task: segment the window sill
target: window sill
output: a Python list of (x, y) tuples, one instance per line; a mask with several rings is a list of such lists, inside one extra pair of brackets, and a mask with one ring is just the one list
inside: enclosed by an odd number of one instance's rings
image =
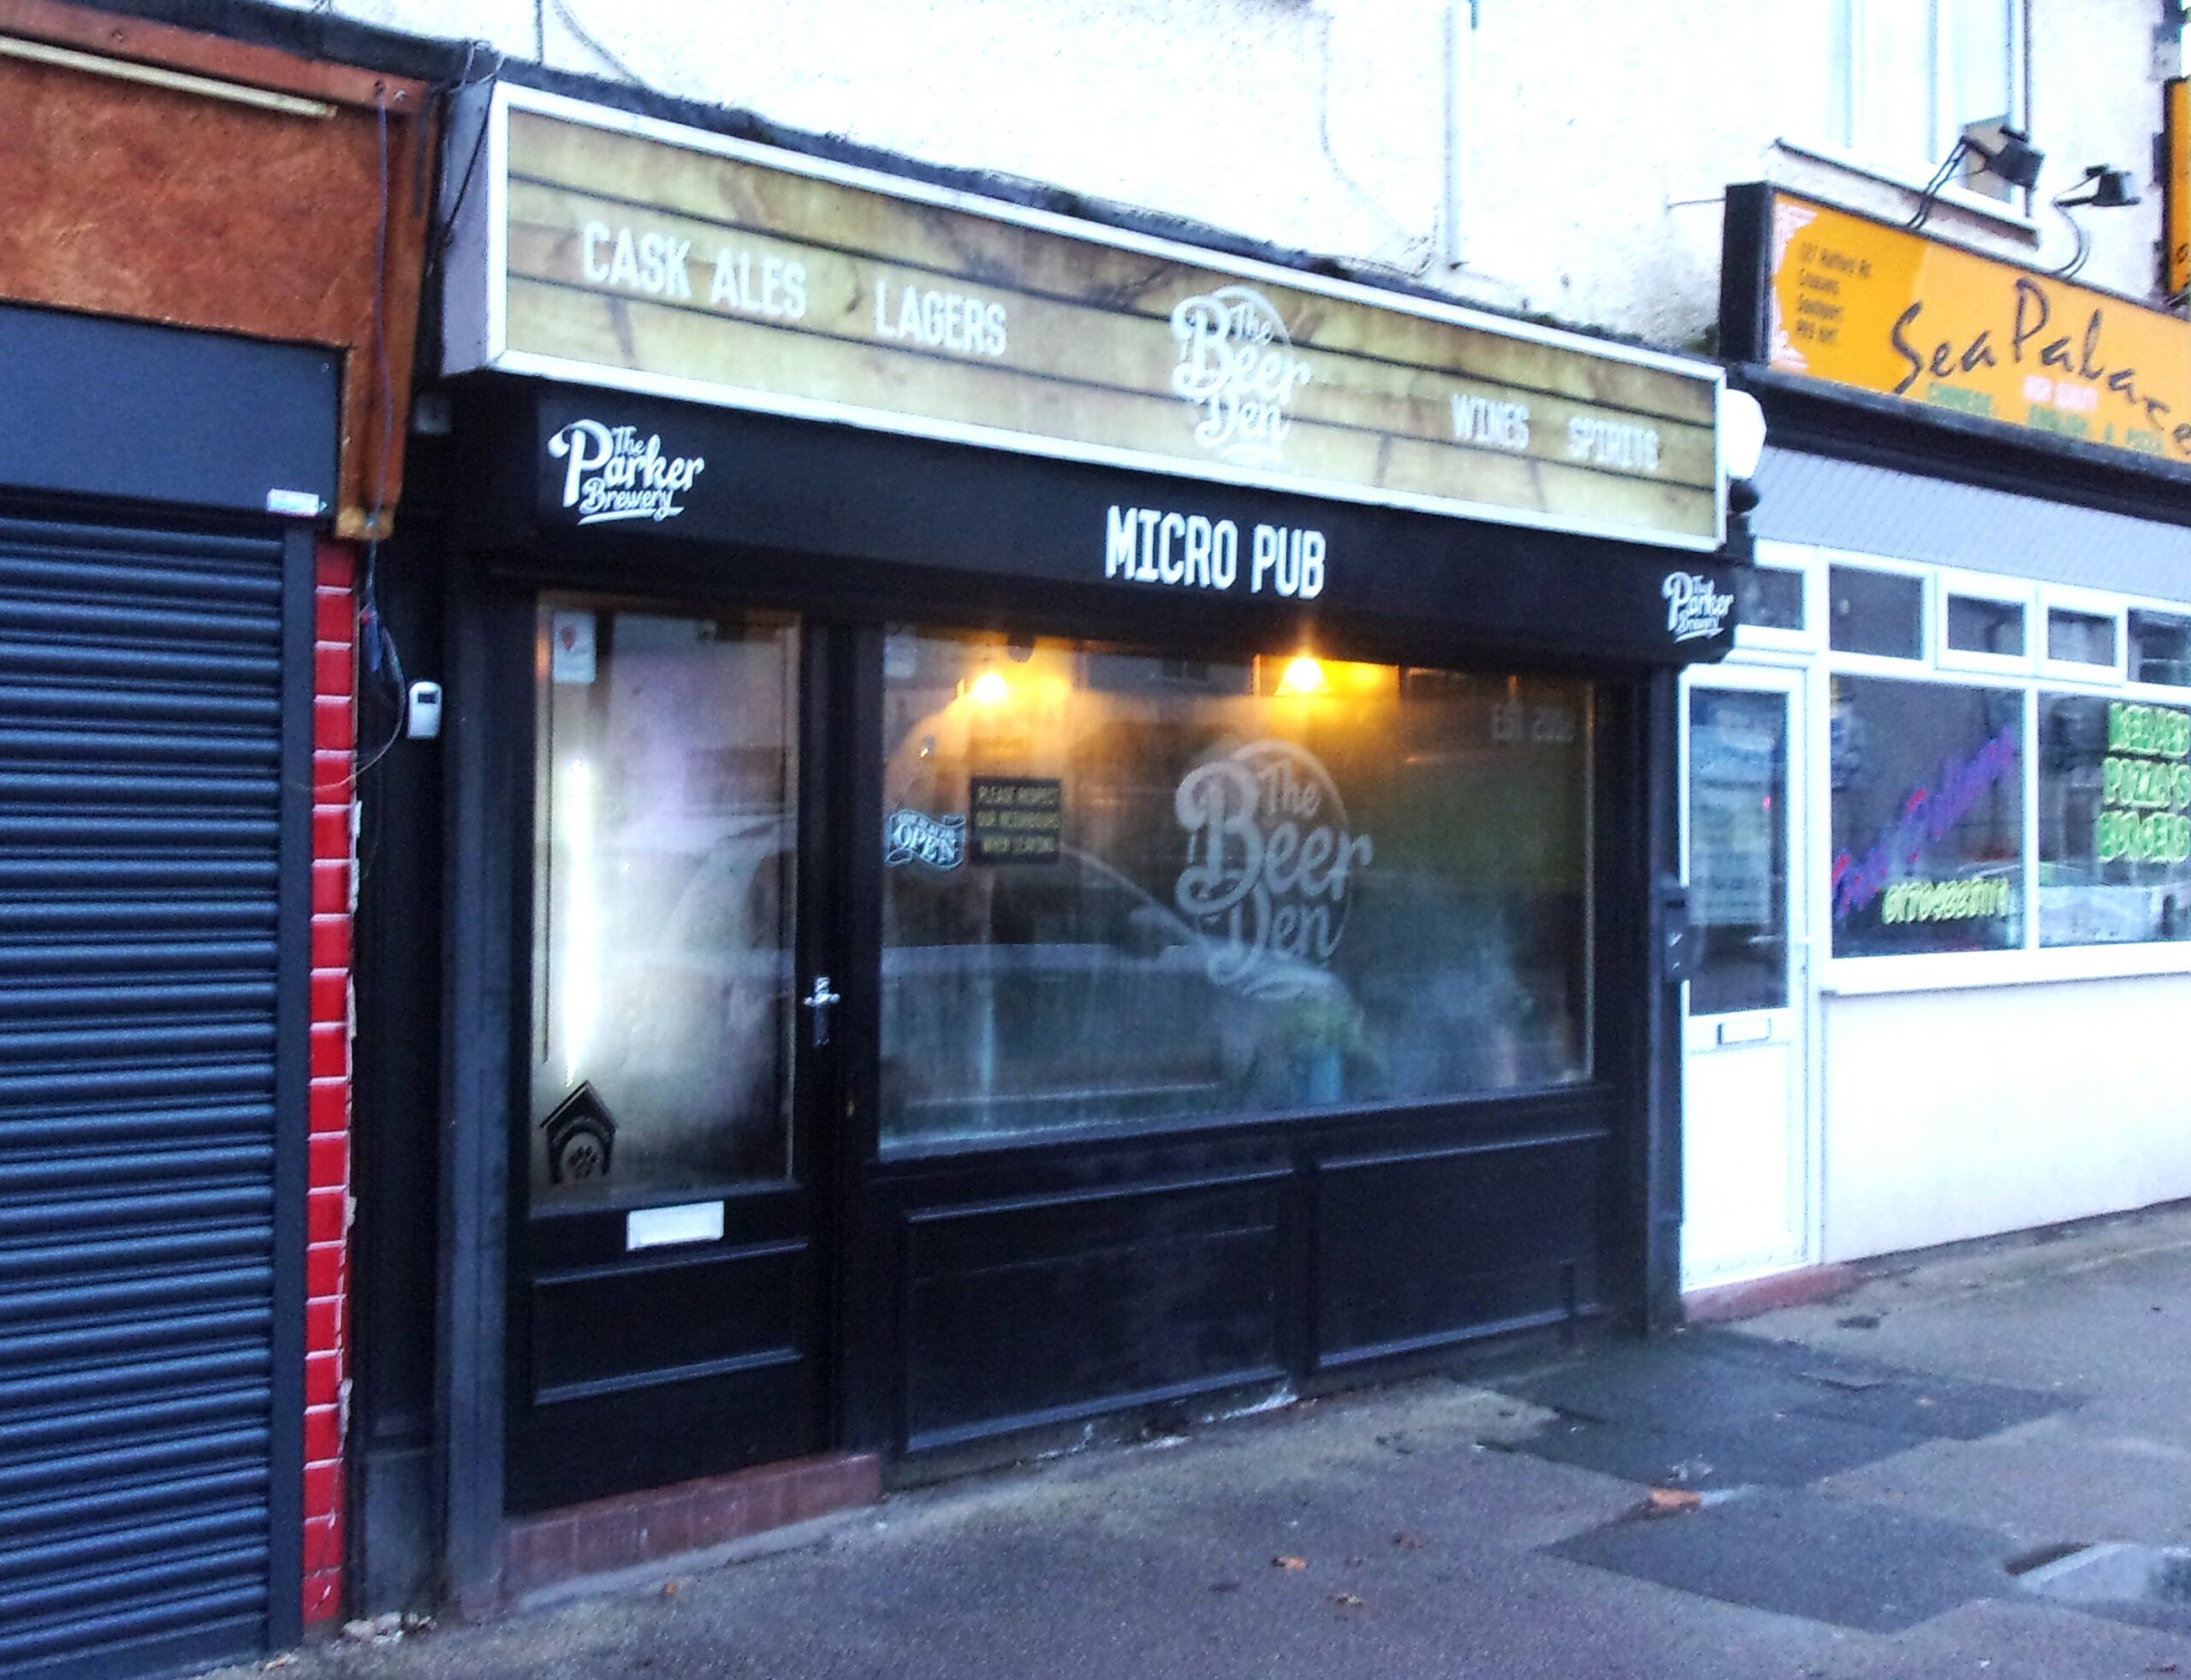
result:
[[(1775, 140), (1774, 149), (1879, 184), (1903, 190), (1915, 199), (1922, 193), (1932, 175), (1930, 171), (1910, 171), (1871, 161), (1836, 145), (1783, 138)], [(1935, 201), (2034, 245), (2040, 235), (2036, 220), (2008, 203), (1968, 191), (1951, 181), (1937, 192)]]
[(2030, 950), (1833, 959), (1826, 964), (1820, 990), (1828, 995), (1875, 995), (2024, 984), (2058, 983), (2191, 973), (2191, 941), (2183, 942), (2057, 947)]

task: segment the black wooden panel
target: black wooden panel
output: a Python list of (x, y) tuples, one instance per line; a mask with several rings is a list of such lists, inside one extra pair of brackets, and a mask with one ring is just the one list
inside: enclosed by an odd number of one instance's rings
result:
[(537, 1400), (544, 1404), (805, 1356), (814, 1286), (811, 1253), (805, 1242), (790, 1241), (664, 1259), (657, 1264), (628, 1264), (544, 1274), (534, 1283), (532, 1375)]
[(309, 492), (330, 504), (335, 495), (339, 357), (325, 349), (11, 306), (0, 308), (0, 366), (8, 369), (14, 400), (0, 404), (0, 482), (45, 492), (108, 496), (263, 514), (270, 490)]
[(1279, 1290), (1283, 1172), (1183, 1184), (1145, 1184), (913, 1212), (903, 1221), (904, 1447), (912, 1451), (1280, 1374)]
[(1607, 1137), (1591, 1126), (1536, 1137), (1329, 1159), (1319, 1164), (1315, 1196), (1315, 1308), (1311, 1364), (1317, 1370), (1437, 1346), (1595, 1309), (1600, 1194)]

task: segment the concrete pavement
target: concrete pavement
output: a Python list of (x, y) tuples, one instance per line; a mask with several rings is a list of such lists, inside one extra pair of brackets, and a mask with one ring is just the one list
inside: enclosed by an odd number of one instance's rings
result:
[[(2113, 1220), (2055, 1239), (1982, 1244), (1874, 1273), (1841, 1301), (1460, 1383), (1431, 1379), (911, 1493), (854, 1516), (805, 1548), (527, 1611), (492, 1624), (315, 1646), (283, 1661), (294, 1680), (607, 1680), (607, 1677), (904, 1677), (1125, 1680), (1125, 1677), (2030, 1677), (2191, 1675), (2191, 1570), (2164, 1568), (2191, 1533), (2191, 1209)], [(2111, 1540), (2161, 1549), (2152, 1553), (2081, 1551)]]

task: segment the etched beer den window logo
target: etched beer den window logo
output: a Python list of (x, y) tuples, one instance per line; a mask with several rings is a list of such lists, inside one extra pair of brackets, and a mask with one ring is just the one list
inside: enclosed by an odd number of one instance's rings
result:
[(1230, 286), (1180, 300), (1171, 315), (1172, 335), (1181, 348), (1171, 380), (1173, 391), (1202, 411), (1194, 435), (1197, 443), (1228, 462), (1243, 466), (1269, 466), (1279, 462), (1292, 419), (1291, 408), (1295, 394), (1313, 378), (1310, 366), (1295, 354), (1284, 321), (1268, 300), (1251, 287)]
[(1180, 781), (1173, 803), (1176, 819), (1187, 835), (1187, 864), (1177, 879), (1173, 896), (1180, 911), (1211, 941), (1206, 966), (1212, 980), (1259, 997), (1291, 997), (1309, 989), (1310, 971), (1326, 965), (1340, 947), (1353, 876), (1375, 860), (1373, 837), (1352, 833), (1337, 787), (1320, 759), (1297, 745), (1277, 739), (1244, 744), (1228, 757), (1195, 767)]

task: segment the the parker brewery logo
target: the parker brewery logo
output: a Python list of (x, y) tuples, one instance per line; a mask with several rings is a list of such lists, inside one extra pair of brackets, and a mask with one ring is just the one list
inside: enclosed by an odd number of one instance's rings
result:
[(1171, 378), (1172, 390), (1201, 412), (1193, 436), (1198, 444), (1227, 461), (1244, 466), (1269, 466), (1280, 460), (1292, 419), (1291, 409), (1295, 394), (1312, 379), (1312, 369), (1295, 354), (1284, 321), (1269, 301), (1252, 288), (1238, 284), (1182, 300), (1171, 312), (1171, 330), (1180, 353)]
[(706, 464), (702, 456), (680, 457), (664, 454), (660, 435), (640, 436), (637, 428), (628, 425), (609, 426), (589, 419), (574, 421), (553, 435), (547, 446), (552, 458), (567, 461), (561, 506), (577, 512), (579, 525), (632, 519), (667, 520), (686, 511), (680, 498), (687, 494)]
[(1315, 970), (1327, 963), (1341, 945), (1355, 876), (1375, 860), (1373, 838), (1352, 832), (1337, 787), (1318, 758), (1290, 741), (1266, 739), (1242, 745), (1227, 757), (1196, 766), (1175, 790), (1174, 816), (1187, 838), (1187, 863), (1175, 882), (1174, 900), (1185, 918), (1212, 941), (1207, 971), (1216, 982), (1258, 996), (1284, 999), (1308, 989)]
[(962, 814), (938, 817), (910, 808), (891, 811), (886, 822), (885, 866), (898, 868), (914, 862), (940, 871), (955, 870), (965, 862), (966, 851), (966, 819)]
[(1662, 585), (1662, 596), (1667, 604), (1667, 632), (1675, 643), (1712, 638), (1719, 634), (1734, 605), (1733, 593), (1715, 591), (1710, 579), (1704, 574), (1675, 571), (1666, 575)]

